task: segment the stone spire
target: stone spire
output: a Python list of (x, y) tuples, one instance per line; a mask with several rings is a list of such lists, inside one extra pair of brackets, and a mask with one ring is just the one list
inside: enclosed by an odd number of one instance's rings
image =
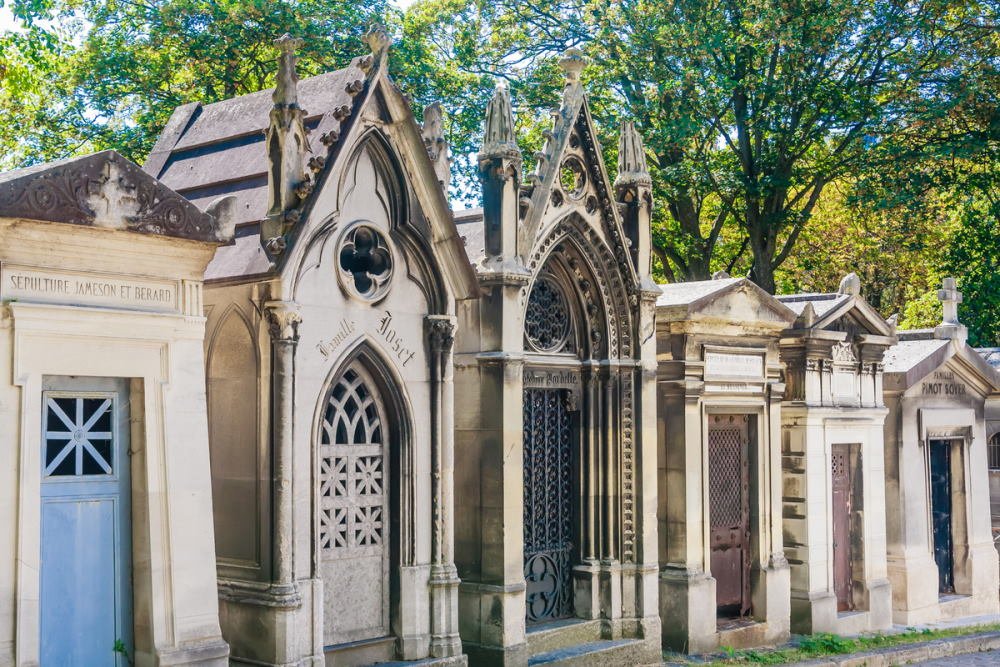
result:
[(642, 138), (632, 122), (627, 121), (622, 123), (619, 140), (618, 167), (618, 175), (614, 184), (618, 204), (622, 214), (623, 230), (631, 242), (630, 252), (640, 280), (651, 281), (651, 221), (652, 205), (651, 178), (648, 171)]
[(495, 94), (488, 104), (486, 111), (484, 127), (483, 145), (479, 155), (480, 163), (485, 159), (497, 157), (516, 159), (520, 162), (521, 157), (519, 148), (516, 142), (514, 121), (509, 90), (505, 81), (501, 79), (497, 83)]
[(429, 156), (433, 164), (438, 181), (447, 195), (450, 181), (450, 161), (448, 153), (449, 147), (443, 131), (443, 111), (439, 102), (435, 102), (424, 109), (422, 131), (422, 137)]
[(296, 63), (295, 51), (302, 45), (302, 40), (286, 34), (274, 42), (280, 51), (276, 83), (272, 97), (273, 103), (266, 139), (268, 166), (269, 202), (267, 217), (262, 229), (261, 238), (270, 254), (279, 254), (284, 248), (283, 234), (297, 221), (297, 206), (311, 189), (311, 183), (304, 172), (305, 153), (310, 152), (303, 121), (305, 113), (298, 105)]
[(487, 263), (493, 265), (497, 271), (501, 266), (509, 269), (517, 256), (518, 208), (522, 157), (516, 142), (513, 115), (509, 91), (502, 79), (486, 109), (483, 145), (478, 157), (479, 172), (483, 187), (484, 229), (484, 241)]
[(651, 179), (648, 169), (643, 141), (633, 122), (627, 121), (622, 123), (619, 140), (618, 165), (618, 173), (615, 183), (616, 187), (634, 185), (651, 187)]
[(935, 337), (941, 339), (956, 339), (963, 343), (967, 340), (967, 328), (958, 321), (958, 304), (962, 302), (963, 296), (957, 288), (956, 280), (952, 277), (945, 277), (942, 282), (942, 289), (938, 290), (937, 297), (942, 303), (942, 323), (935, 328)]

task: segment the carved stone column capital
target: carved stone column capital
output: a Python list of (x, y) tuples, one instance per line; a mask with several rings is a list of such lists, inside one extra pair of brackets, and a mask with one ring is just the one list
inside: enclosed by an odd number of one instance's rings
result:
[(265, 302), (265, 310), (270, 336), (273, 341), (279, 341), (297, 343), (299, 338), (298, 327), (302, 320), (301, 316), (298, 311), (298, 305), (292, 302), (280, 301)]
[(450, 316), (438, 315), (428, 315), (425, 319), (425, 332), (431, 353), (436, 355), (450, 352), (454, 342), (454, 338), (456, 327), (454, 320)]

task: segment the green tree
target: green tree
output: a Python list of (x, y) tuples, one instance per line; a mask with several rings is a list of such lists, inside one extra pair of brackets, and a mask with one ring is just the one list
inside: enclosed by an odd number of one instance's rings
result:
[[(438, 20), (467, 35), (456, 40), (478, 44), (479, 56), (469, 71), (490, 72), (519, 81), (547, 82), (552, 60), (568, 46), (582, 46), (595, 63), (588, 73), (595, 113), (610, 128), (623, 116), (640, 121), (651, 153), (662, 227), (656, 235), (659, 255), (669, 276), (679, 279), (707, 278), (713, 268), (740, 265), (742, 252), (750, 251), (750, 275), (767, 290), (775, 289), (775, 271), (787, 260), (828, 184), (863, 167), (901, 170), (923, 158), (928, 145), (892, 141), (900, 132), (924, 132), (926, 138), (955, 139), (925, 132), (947, 117), (969, 92), (965, 84), (979, 68), (996, 67), (993, 33), (998, 14), (997, 4), (988, 1), (926, 0), (910, 4), (884, 0), (713, 0), (631, 0), (615, 3), (588, 0), (476, 1), (457, 24), (444, 14)], [(521, 105), (552, 104), (544, 84), (533, 97), (521, 97)]]
[[(175, 106), (192, 101), (210, 102), (267, 88), (274, 84), (275, 38), (288, 31), (305, 40), (300, 53), (300, 73), (305, 76), (344, 66), (363, 49), (360, 39), (372, 22), (398, 23), (400, 13), (386, 0), (347, 2), (330, 0), (65, 0), (7, 0), (15, 15), (25, 22), (33, 36), (47, 38), (49, 47), (30, 64), (36, 81), (11, 88), (12, 105), (40, 93), (54, 103), (51, 111), (40, 123), (25, 125), (4, 124), (0, 144), (27, 138), (28, 143), (47, 142), (51, 149), (42, 155), (27, 152), (19, 162), (37, 161), (58, 152), (58, 136), (63, 136), (62, 151), (65, 156), (81, 149), (115, 148), (133, 160), (142, 162)], [(74, 30), (73, 40), (57, 38), (70, 27)], [(8, 35), (4, 38), (24, 41), (19, 35)]]

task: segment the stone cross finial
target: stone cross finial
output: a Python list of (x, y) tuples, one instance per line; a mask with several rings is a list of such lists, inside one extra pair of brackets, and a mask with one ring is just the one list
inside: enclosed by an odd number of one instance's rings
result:
[(856, 273), (852, 272), (844, 277), (841, 281), (838, 289), (838, 293), (854, 296), (860, 295), (861, 289), (861, 284), (860, 279)]
[(488, 104), (485, 115), (483, 145), (479, 155), (481, 159), (493, 157), (505, 157), (520, 156), (520, 152), (516, 142), (512, 108), (509, 90), (504, 80), (500, 79), (497, 83), (496, 92)]
[(943, 324), (959, 324), (958, 315), (958, 304), (962, 302), (963, 296), (961, 292), (957, 290), (956, 280), (952, 277), (945, 277), (942, 282), (942, 289), (938, 290), (937, 295), (943, 306)]
[(643, 141), (633, 122), (627, 121), (622, 123), (619, 140), (618, 173), (615, 183), (619, 185), (631, 184), (651, 186), (651, 179), (648, 169)]
[(581, 73), (586, 66), (587, 61), (583, 53), (580, 49), (574, 47), (569, 49), (564, 53), (564, 57), (559, 61), (559, 65), (564, 72), (568, 83), (574, 83), (579, 82)]
[(274, 92), (272, 96), (275, 105), (291, 106), (297, 104), (297, 85), (298, 79), (296, 71), (297, 58), (295, 52), (304, 44), (302, 39), (293, 37), (286, 32), (283, 36), (274, 41), (274, 45), (280, 50), (278, 70)]
[(364, 40), (374, 55), (379, 55), (388, 50), (391, 40), (387, 31), (381, 24), (373, 24), (365, 35)]

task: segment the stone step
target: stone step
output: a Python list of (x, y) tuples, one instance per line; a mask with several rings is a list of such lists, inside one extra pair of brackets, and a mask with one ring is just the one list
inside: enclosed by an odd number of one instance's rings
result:
[(601, 621), (597, 619), (590, 620), (578, 619), (564, 619), (539, 625), (529, 626), (527, 632), (528, 654), (533, 655), (545, 653), (559, 649), (601, 640)]
[(528, 660), (529, 667), (541, 665), (562, 665), (576, 667), (609, 667), (613, 665), (629, 666), (648, 663), (648, 648), (643, 640), (631, 639), (595, 641), (561, 648), (533, 655)]

